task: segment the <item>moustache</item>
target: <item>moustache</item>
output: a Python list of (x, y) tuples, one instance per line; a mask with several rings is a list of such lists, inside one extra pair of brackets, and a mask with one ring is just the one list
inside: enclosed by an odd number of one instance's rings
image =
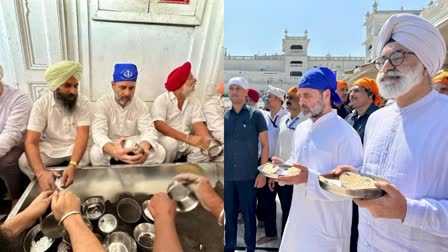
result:
[(399, 72), (395, 70), (391, 70), (389, 71), (388, 71), (384, 73), (380, 73), (380, 77), (381, 81), (384, 77), (389, 77), (393, 78), (402, 77), (402, 74)]

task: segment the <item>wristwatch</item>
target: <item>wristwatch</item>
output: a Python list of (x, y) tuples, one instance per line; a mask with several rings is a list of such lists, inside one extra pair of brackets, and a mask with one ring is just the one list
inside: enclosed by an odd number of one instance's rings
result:
[(76, 169), (78, 167), (78, 163), (76, 161), (72, 160), (69, 162), (69, 165), (73, 165)]

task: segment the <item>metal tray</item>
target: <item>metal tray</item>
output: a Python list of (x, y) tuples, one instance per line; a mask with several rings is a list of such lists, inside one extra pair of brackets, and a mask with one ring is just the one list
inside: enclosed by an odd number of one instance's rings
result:
[[(265, 176), (271, 178), (277, 178), (280, 176), (291, 176), (296, 175), (299, 173), (292, 174), (287, 172), (287, 169), (293, 167), (292, 165), (286, 164), (277, 164), (267, 163), (258, 167), (259, 172), (263, 174)], [(271, 164), (275, 167), (276, 167), (280, 168), (274, 173), (270, 173), (263, 171), (264, 166), (270, 164)]]
[[(377, 188), (359, 189), (349, 189), (345, 187), (341, 184), (342, 185), (336, 185), (336, 183), (327, 183), (328, 179), (333, 180), (339, 181), (339, 175), (331, 174), (323, 174), (319, 176), (319, 183), (322, 188), (327, 191), (335, 194), (352, 198), (360, 198), (371, 199), (380, 197), (386, 194), (383, 190)], [(388, 182), (388, 181), (382, 178), (368, 174), (360, 173), (360, 175), (369, 177), (377, 181), (381, 181)]]

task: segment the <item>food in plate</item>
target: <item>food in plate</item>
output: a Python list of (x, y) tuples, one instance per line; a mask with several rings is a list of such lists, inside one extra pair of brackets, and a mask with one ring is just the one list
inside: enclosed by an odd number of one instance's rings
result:
[(360, 174), (352, 172), (345, 172), (339, 176), (339, 179), (344, 187), (351, 189), (369, 189), (376, 188), (374, 184), (374, 179), (370, 177)]
[(291, 168), (287, 168), (286, 171), (288, 175), (293, 175), (298, 174), (300, 170), (298, 168), (294, 167), (289, 167)]
[(277, 166), (276, 166), (271, 163), (266, 163), (263, 167), (263, 169), (262, 167), (263, 172), (270, 174), (274, 174), (281, 168)]

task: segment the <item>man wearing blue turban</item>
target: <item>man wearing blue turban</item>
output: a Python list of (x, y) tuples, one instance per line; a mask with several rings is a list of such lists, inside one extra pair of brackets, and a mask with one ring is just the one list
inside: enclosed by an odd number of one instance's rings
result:
[[(362, 146), (359, 135), (350, 125), (337, 115), (336, 110), (332, 109), (331, 104), (341, 102), (335, 91), (337, 84), (335, 75), (331, 70), (325, 67), (318, 67), (305, 73), (298, 85), (298, 92), (302, 113), (310, 118), (298, 125), (294, 133), (291, 156), (286, 162), (299, 169), (299, 175), (279, 177), (276, 181), (290, 185), (294, 185), (292, 204), (281, 243), (280, 251), (349, 251), (350, 245), (350, 239), (352, 204), (350, 199), (332, 194), (319, 187), (318, 175), (332, 171), (337, 165), (350, 164), (355, 167), (362, 164)], [(272, 161), (276, 163), (284, 162), (273, 156)]]
[[(157, 132), (155, 128), (148, 108), (144, 101), (135, 96), (138, 74), (137, 65), (126, 63), (124, 64), (116, 64), (114, 68), (113, 79), (111, 85), (115, 95), (105, 95), (98, 100), (95, 105), (95, 116), (92, 126), (92, 131), (94, 144), (91, 148), (90, 152), (91, 160), (93, 166), (109, 166), (112, 158), (120, 163), (133, 164), (159, 164), (164, 161), (166, 153), (164, 148), (158, 142)], [(134, 146), (127, 148), (123, 146), (125, 139), (133, 140), (140, 145), (143, 150), (133, 156), (132, 151), (138, 152), (138, 148)]]

